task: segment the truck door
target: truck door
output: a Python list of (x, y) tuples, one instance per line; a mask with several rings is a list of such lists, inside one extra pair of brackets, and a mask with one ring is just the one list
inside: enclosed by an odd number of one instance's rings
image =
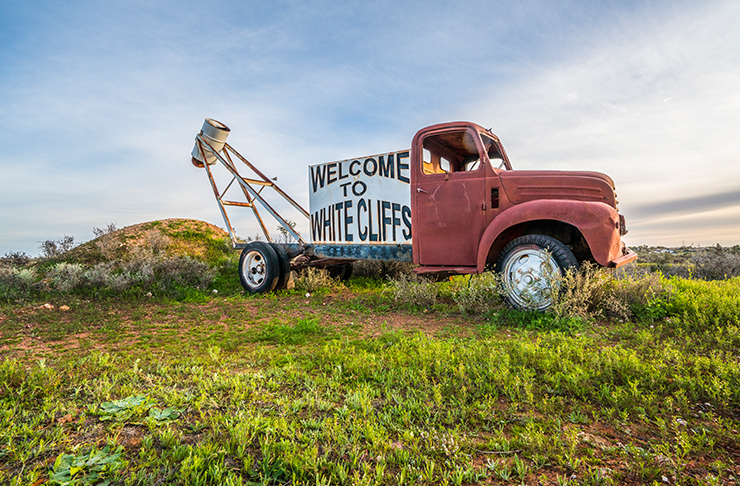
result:
[(418, 171), (413, 195), (414, 203), (412, 218), (414, 230), (415, 253), (419, 253), (419, 264), (429, 266), (475, 266), (479, 241), (486, 224), (486, 168), (483, 162), (485, 151), (479, 134), (470, 128), (457, 127), (430, 132), (418, 141), (417, 151), (423, 150), (422, 160), (411, 169)]

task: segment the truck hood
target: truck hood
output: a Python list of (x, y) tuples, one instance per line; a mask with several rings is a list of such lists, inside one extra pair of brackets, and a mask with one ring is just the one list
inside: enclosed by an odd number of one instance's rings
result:
[(514, 204), (535, 200), (549, 199), (566, 200), (591, 201), (603, 202), (617, 209), (617, 203), (614, 181), (605, 174), (597, 172), (577, 171), (523, 171), (514, 170), (500, 172), (501, 185), (509, 200)]

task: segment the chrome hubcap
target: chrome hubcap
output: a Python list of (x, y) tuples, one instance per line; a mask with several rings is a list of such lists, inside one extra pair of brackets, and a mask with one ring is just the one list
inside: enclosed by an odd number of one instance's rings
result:
[(554, 296), (558, 289), (562, 272), (552, 255), (538, 248), (529, 248), (525, 247), (516, 250), (509, 256), (502, 271), (503, 280), (510, 299), (516, 303), (518, 307), (535, 310), (542, 310), (550, 306), (554, 300)]
[(245, 256), (244, 263), (243, 273), (246, 281), (253, 287), (259, 287), (264, 280), (266, 271), (264, 259), (261, 253), (255, 251), (251, 251)]

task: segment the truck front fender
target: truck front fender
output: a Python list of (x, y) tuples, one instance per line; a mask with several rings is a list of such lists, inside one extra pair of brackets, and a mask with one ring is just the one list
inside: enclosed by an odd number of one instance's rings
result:
[(486, 229), (480, 240), (477, 257), (477, 266), (478, 272), (484, 271), (490, 249), (502, 233), (509, 228), (522, 223), (546, 220), (566, 223), (579, 229), (586, 241), (595, 260), (602, 266), (614, 266), (613, 262), (622, 255), (622, 246), (619, 230), (619, 213), (606, 203), (565, 200), (537, 200), (522, 203), (506, 209), (495, 218)]

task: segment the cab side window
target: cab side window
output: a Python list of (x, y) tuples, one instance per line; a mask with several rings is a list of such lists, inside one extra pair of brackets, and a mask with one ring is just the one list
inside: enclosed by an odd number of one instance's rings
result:
[(428, 136), (423, 141), (423, 157), (422, 170), (424, 174), (440, 174), (445, 173), (477, 170), (480, 166), (480, 156), (476, 142), (477, 133), (466, 130), (461, 130)]

